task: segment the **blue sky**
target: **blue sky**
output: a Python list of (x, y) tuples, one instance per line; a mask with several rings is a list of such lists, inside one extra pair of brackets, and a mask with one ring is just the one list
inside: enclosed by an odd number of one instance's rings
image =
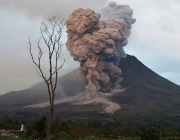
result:
[[(89, 1), (81, 0), (67, 0), (62, 2), (57, 0), (30, 0), (0, 0), (0, 18), (1, 20), (0, 25), (1, 29), (0, 34), (0, 77), (0, 95), (10, 91), (21, 90), (25, 89), (42, 80), (42, 79), (36, 75), (35, 67), (31, 61), (29, 53), (27, 49), (28, 45), (28, 38), (31, 37), (34, 53), (36, 55), (35, 43), (40, 34), (39, 29), (41, 21), (45, 21), (46, 20), (54, 15), (60, 15), (66, 19), (70, 13), (77, 8), (89, 8), (94, 10), (100, 12), (102, 8), (108, 4), (108, 0), (93, 0)], [(126, 53), (136, 56), (138, 59), (148, 67), (160, 75), (175, 83), (180, 85), (180, 54), (179, 56), (180, 48), (180, 20), (179, 16), (180, 12), (180, 0), (170, 0), (172, 1), (164, 0), (113, 0), (120, 4), (125, 4), (130, 5), (134, 12), (133, 17), (137, 20), (132, 29), (132, 33), (129, 39), (129, 43), (125, 48)], [(60, 71), (60, 76), (71, 71), (80, 65), (76, 62), (75, 63), (64, 46), (61, 58), (66, 60), (64, 67)], [(46, 58), (44, 57), (43, 67), (45, 71), (47, 66)], [(62, 40), (65, 44), (66, 41), (66, 33), (64, 32)]]

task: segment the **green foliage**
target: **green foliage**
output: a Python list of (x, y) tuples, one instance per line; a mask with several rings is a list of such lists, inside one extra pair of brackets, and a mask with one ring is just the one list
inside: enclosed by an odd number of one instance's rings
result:
[(18, 132), (17, 134), (20, 138), (27, 139), (29, 138), (27, 134), (28, 133), (26, 133), (22, 131)]
[(159, 140), (160, 136), (159, 138), (159, 133), (156, 129), (152, 127), (148, 128), (144, 128), (144, 126), (141, 131), (141, 135), (139, 136), (141, 136), (141, 140)]
[(66, 137), (66, 139), (70, 139), (77, 140), (81, 139), (82, 140), (92, 140), (95, 138), (91, 135), (95, 135), (97, 136), (101, 135), (100, 131), (96, 128), (92, 128), (88, 126), (81, 124), (82, 125), (75, 123), (68, 123), (62, 122), (61, 124), (57, 126), (54, 132), (57, 134), (57, 139), (61, 138), (62, 137)]
[(81, 139), (81, 138), (78, 140), (95, 140), (97, 139), (93, 136), (91, 136), (84, 139)]
[(45, 117), (40, 118), (42, 119), (36, 120), (29, 126), (28, 130), (28, 134), (34, 139), (41, 139), (39, 140), (44, 139), (45, 135), (46, 123), (46, 117), (44, 116)]
[(102, 125), (100, 121), (96, 120), (93, 120), (89, 122), (88, 125), (88, 126), (94, 128), (98, 128), (102, 126), (100, 125)]
[(33, 139), (25, 138), (13, 138), (3, 137), (5, 138), (1, 137), (0, 136), (0, 140), (31, 140)]
[(128, 137), (124, 140), (140, 140), (140, 138), (138, 137)]
[[(153, 127), (148, 127), (145, 124), (142, 130), (140, 126), (133, 125), (134, 120), (130, 120), (129, 118), (126, 119), (129, 119), (128, 125), (122, 120), (119, 119), (114, 121), (102, 121), (97, 119), (86, 121), (80, 121), (82, 120), (74, 121), (76, 120), (61, 121), (54, 123), (54, 127), (53, 127), (51, 135), (50, 140), (100, 140), (98, 139), (105, 140), (161, 140), (180, 139), (180, 125), (178, 124), (165, 123), (164, 125), (148, 125), (151, 126), (155, 126)], [(28, 140), (37, 139), (41, 140), (44, 139), (45, 135), (46, 123), (46, 117), (43, 117), (39, 119), (34, 120), (36, 121), (30, 120), (31, 121), (26, 120), (25, 125), (26, 126), (28, 131), (27, 133), (21, 132), (17, 133), (17, 134), (20, 138), (15, 139), (18, 140)], [(22, 123), (21, 119), (14, 118), (10, 116), (6, 116), (7, 118), (3, 120), (5, 121), (0, 120), (0, 129), (2, 128), (6, 128), (10, 130), (11, 130), (12, 127), (14, 130), (20, 130), (20, 125), (17, 123)], [(13, 138), (4, 138), (0, 137), (0, 140), (9, 140)], [(136, 121), (138, 121), (141, 123), (140, 119)], [(12, 124), (9, 123), (12, 122)], [(10, 119), (13, 118), (12, 120)]]
[(56, 139), (61, 140), (73, 140), (67, 133), (63, 132), (59, 132), (56, 137)]

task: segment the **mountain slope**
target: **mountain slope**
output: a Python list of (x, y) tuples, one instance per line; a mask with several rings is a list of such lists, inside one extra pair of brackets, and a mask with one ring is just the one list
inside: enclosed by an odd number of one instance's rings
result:
[[(48, 95), (47, 88), (43, 80), (42, 82), (40, 82), (27, 89), (19, 91), (15, 91), (9, 92), (5, 94), (0, 96), (0, 109), (4, 107), (20, 106), (27, 105), (44, 102), (48, 101)], [(56, 92), (56, 100), (65, 98), (69, 96), (72, 96), (80, 92), (85, 90), (86, 80), (84, 76), (81, 75), (84, 75), (80, 68), (58, 78), (58, 82)]]
[[(122, 86), (126, 88), (126, 90), (122, 92), (114, 94), (113, 96), (109, 97), (109, 100), (119, 103), (122, 107), (122, 111), (124, 109), (131, 111), (134, 110), (138, 111), (149, 110), (172, 110), (176, 111), (180, 106), (180, 86), (177, 85), (160, 76), (148, 68), (137, 59), (136, 57), (128, 55), (126, 59), (122, 59), (119, 65), (122, 71), (122, 75), (121, 75), (124, 79), (122, 83), (121, 82)], [(48, 96), (46, 88), (44, 82), (41, 82), (28, 89), (21, 91), (11, 92), (4, 95), (0, 96), (0, 103), (1, 107), (6, 106), (17, 106), (28, 105), (48, 101)], [(68, 97), (75, 95), (80, 92), (84, 91), (86, 86), (87, 82), (85, 75), (80, 68), (58, 78), (58, 83), (56, 95), (56, 100)]]
[(121, 75), (124, 79), (121, 85), (127, 89), (123, 92), (115, 95), (110, 99), (118, 103), (125, 108), (132, 110), (136, 109), (137, 110), (145, 110), (149, 109), (162, 110), (160, 109), (167, 110), (177, 110), (180, 106), (180, 86), (179, 86), (160, 76), (148, 68), (138, 60), (137, 59), (136, 57), (128, 55), (126, 59), (122, 59), (119, 65), (122, 71), (122, 75)]

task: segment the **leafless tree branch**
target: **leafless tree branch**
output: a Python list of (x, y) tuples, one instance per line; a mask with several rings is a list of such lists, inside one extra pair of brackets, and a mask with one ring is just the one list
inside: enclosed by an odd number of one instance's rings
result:
[[(65, 21), (59, 17), (55, 16), (52, 17), (52, 18), (48, 20), (48, 24), (44, 22), (41, 23), (40, 31), (41, 35), (41, 36), (37, 41), (37, 47), (38, 51), (37, 62), (35, 60), (32, 51), (32, 47), (31, 42), (29, 37), (29, 48), (28, 48), (31, 58), (33, 62), (36, 66), (37, 67), (36, 71), (39, 76), (43, 78), (47, 86), (48, 90), (50, 106), (50, 116), (47, 130), (46, 135), (46, 139), (48, 140), (49, 138), (49, 134), (52, 122), (53, 121), (54, 105), (55, 92), (57, 84), (58, 72), (63, 66), (65, 62), (65, 59), (63, 62), (59, 67), (58, 65), (59, 61), (58, 61), (60, 58), (60, 54), (63, 48), (64, 44), (63, 45), (61, 41), (62, 33), (63, 29), (65, 25)], [(43, 71), (41, 65), (43, 53), (43, 49), (40, 47), (40, 43), (41, 39), (42, 38), (48, 50), (49, 66), (49, 76), (47, 77)], [(53, 61), (55, 61), (55, 66), (53, 66)], [(48, 26), (49, 24), (51, 28), (49, 30), (49, 26)], [(55, 76), (55, 81), (53, 77), (53, 76)]]

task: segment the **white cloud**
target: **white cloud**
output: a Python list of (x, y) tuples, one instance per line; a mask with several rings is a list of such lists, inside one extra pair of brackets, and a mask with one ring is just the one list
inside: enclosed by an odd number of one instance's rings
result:
[(167, 0), (152, 0), (148, 1), (140, 0), (133, 1), (127, 0), (126, 1), (116, 0), (117, 2), (121, 3), (121, 2), (129, 4), (134, 11), (134, 16), (137, 20), (137, 22), (133, 25), (133, 29), (135, 32), (132, 31), (132, 36), (136, 36), (136, 40), (133, 41), (144, 43), (147, 46), (151, 47), (153, 49), (157, 50), (161, 53), (170, 57), (177, 60), (180, 60), (180, 56), (178, 52), (180, 52), (180, 20), (179, 16), (180, 10), (180, 1), (176, 0), (169, 1)]
[(83, 0), (66, 0), (62, 1), (58, 0), (12, 0), (1, 0), (0, 2), (0, 6), (5, 9), (14, 10), (19, 11), (33, 18), (40, 17), (42, 17), (46, 19), (51, 17), (55, 15), (59, 15), (65, 18), (67, 18), (72, 11), (80, 7), (86, 8), (90, 8), (96, 10), (94, 11), (99, 11), (100, 9), (106, 5), (108, 0), (89, 0), (91, 1)]

